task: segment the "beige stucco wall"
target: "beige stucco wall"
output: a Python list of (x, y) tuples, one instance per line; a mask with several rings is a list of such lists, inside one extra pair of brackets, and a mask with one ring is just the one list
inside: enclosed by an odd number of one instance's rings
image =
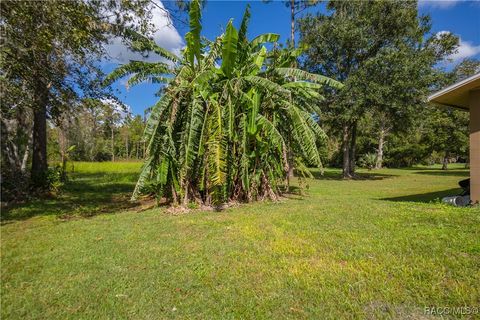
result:
[(470, 167), (471, 189), (471, 198), (473, 202), (480, 202), (480, 89), (478, 90), (470, 91), (469, 95), (470, 115)]

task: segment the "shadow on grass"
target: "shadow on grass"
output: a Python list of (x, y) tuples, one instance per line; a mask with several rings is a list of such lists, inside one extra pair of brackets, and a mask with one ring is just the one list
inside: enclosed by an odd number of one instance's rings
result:
[(457, 176), (468, 177), (471, 175), (470, 174), (468, 170), (442, 170), (422, 169), (420, 170), (416, 169), (419, 170), (414, 173), (417, 174), (425, 175), (444, 176)]
[(427, 193), (419, 194), (415, 194), (396, 197), (386, 198), (379, 199), (382, 200), (398, 202), (421, 202), (428, 203), (434, 201), (441, 200), (443, 197), (459, 195), (463, 191), (459, 188), (450, 189), (446, 190)]
[(289, 185), (291, 186), (286, 187), (286, 189), (282, 194), (281, 196), (284, 198), (294, 200), (300, 200), (304, 199), (305, 194), (306, 196), (305, 190), (297, 186)]
[[(355, 177), (350, 180), (381, 180), (398, 176), (399, 175), (380, 173), (373, 171), (371, 172), (366, 172), (356, 173)], [(342, 176), (341, 172), (339, 172), (325, 171), (323, 175), (318, 171), (317, 171), (312, 172), (312, 173), (315, 179), (324, 180), (344, 180)]]
[(68, 181), (58, 195), (30, 200), (24, 203), (20, 203), (14, 204), (2, 210), (1, 219), (2, 224), (17, 220), (24, 220), (36, 216), (56, 216), (60, 218), (67, 219), (74, 216), (89, 217), (99, 214), (116, 212), (137, 206), (138, 205), (129, 201), (138, 175), (134, 173), (118, 173), (111, 172), (107, 173), (76, 173), (69, 182)]

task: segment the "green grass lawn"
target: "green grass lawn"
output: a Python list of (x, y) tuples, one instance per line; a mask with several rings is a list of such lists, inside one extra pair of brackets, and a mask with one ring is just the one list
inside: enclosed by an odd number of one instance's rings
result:
[(137, 213), (126, 201), (134, 185), (140, 163), (76, 163), (72, 178), (58, 198), (24, 204), (2, 213), (1, 242), (1, 314), (3, 319), (318, 319), (358, 318), (379, 319), (425, 319), (424, 306), (451, 307), (480, 307), (480, 208), (452, 208), (435, 200), (446, 195), (458, 193), (457, 182), (469, 174), (459, 166), (444, 172), (437, 168), (389, 169), (362, 173), (362, 180), (342, 181), (338, 170), (328, 169), (324, 177), (308, 181), (309, 189), (303, 197), (293, 195), (278, 203), (267, 202), (244, 205), (219, 212), (193, 212), (175, 216), (166, 213), (163, 207)]

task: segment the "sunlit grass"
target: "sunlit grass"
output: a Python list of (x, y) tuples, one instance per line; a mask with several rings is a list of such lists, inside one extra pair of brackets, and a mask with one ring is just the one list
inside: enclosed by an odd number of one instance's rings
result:
[[(2, 228), (2, 318), (29, 319), (36, 318), (129, 319), (257, 319), (422, 318), (425, 306), (479, 306), (480, 299), (480, 210), (476, 208), (457, 208), (444, 205), (437, 200), (443, 196), (458, 193), (457, 182), (469, 173), (458, 165), (445, 173), (437, 168), (389, 169), (361, 173), (361, 180), (342, 181), (337, 169), (329, 169), (323, 178), (308, 181), (309, 188), (304, 197), (292, 196), (277, 203), (264, 202), (245, 205), (219, 212), (194, 212), (177, 216), (169, 215), (161, 208), (140, 212), (114, 213), (107, 203), (116, 197), (127, 197), (134, 184), (140, 163), (75, 164), (75, 174), (62, 199), (52, 199), (50, 205), (39, 203), (33, 205), (44, 209), (24, 214), (30, 205), (13, 209)], [(68, 201), (74, 201), (86, 216), (90, 207), (99, 214), (99, 207), (107, 208), (108, 214), (71, 220), (57, 219), (69, 211)]]

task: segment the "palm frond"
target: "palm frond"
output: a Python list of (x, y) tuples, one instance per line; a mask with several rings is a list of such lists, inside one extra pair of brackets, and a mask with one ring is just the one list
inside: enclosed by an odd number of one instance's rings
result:
[(170, 68), (167, 64), (160, 62), (156, 63), (152, 63), (140, 61), (130, 61), (129, 63), (122, 65), (118, 67), (106, 77), (104, 81), (104, 85), (108, 85), (114, 82), (119, 79), (132, 74), (141, 74), (145, 75), (150, 74), (157, 75), (166, 74), (170, 74), (172, 70)]
[(234, 68), (237, 54), (238, 34), (236, 30), (233, 25), (232, 20), (230, 20), (227, 26), (225, 33), (223, 37), (222, 46), (222, 62), (221, 69), (227, 77), (231, 77), (232, 72)]
[(190, 30), (185, 34), (186, 46), (184, 54), (187, 60), (193, 71), (196, 60), (199, 65), (201, 62), (201, 51), (202, 47), (200, 34), (202, 29), (201, 20), (201, 14), (200, 5), (198, 0), (194, 0), (190, 3), (189, 14), (189, 24)]
[(251, 15), (250, 14), (250, 4), (247, 4), (242, 20), (239, 31), (238, 42), (241, 43), (247, 40), (247, 32), (249, 20)]
[(314, 132), (310, 126), (305, 118), (303, 113), (296, 107), (290, 104), (288, 110), (292, 124), (293, 134), (297, 142), (301, 149), (303, 154), (308, 161), (318, 166), (321, 166), (321, 162), (320, 157), (316, 143), (316, 137)]
[(271, 93), (286, 97), (290, 97), (290, 92), (289, 90), (274, 82), (262, 77), (256, 76), (248, 76), (241, 78), (245, 81), (248, 82), (253, 85)]
[(142, 191), (150, 177), (152, 169), (152, 163), (153, 157), (149, 156), (143, 165), (138, 179), (134, 190), (131, 198), (131, 202), (137, 200)]
[(165, 84), (169, 83), (171, 80), (171, 78), (160, 76), (150, 75), (152, 74), (150, 74), (139, 73), (134, 75), (127, 80), (127, 87), (131, 87), (136, 85), (140, 83), (148, 83)]
[(151, 110), (150, 115), (146, 123), (144, 133), (144, 137), (145, 141), (151, 141), (151, 140), (161, 123), (161, 121), (169, 106), (173, 99), (170, 93), (166, 93), (168, 94), (163, 95), (161, 99), (153, 106)]
[(176, 55), (165, 49), (156, 44), (154, 41), (130, 28), (125, 29), (125, 37), (131, 41), (131, 49), (135, 51), (144, 52), (153, 52), (162, 57), (173, 62), (177, 62), (181, 59)]
[(343, 87), (343, 84), (339, 82), (328, 77), (316, 74), (310, 73), (306, 71), (294, 68), (275, 68), (274, 70), (277, 74), (288, 77), (295, 78), (298, 80), (311, 81), (316, 83), (323, 84), (327, 85), (333, 88), (340, 89)]
[(273, 124), (272, 122), (262, 115), (258, 114), (256, 120), (259, 126), (260, 126), (264, 129), (267, 134), (269, 141), (271, 141), (272, 145), (281, 153), (285, 147), (285, 142), (282, 135), (281, 134)]
[(321, 85), (317, 83), (310, 82), (304, 81), (295, 81), (293, 82), (289, 82), (283, 85), (281, 85), (285, 88), (297, 88), (316, 89), (320, 89), (321, 87)]
[(273, 43), (278, 41), (280, 37), (280, 35), (279, 34), (271, 33), (266, 33), (256, 37), (250, 42), (250, 46), (253, 48), (265, 43)]
[(217, 102), (212, 100), (211, 102), (214, 110), (211, 118), (210, 127), (211, 136), (208, 141), (209, 157), (209, 178), (213, 187), (220, 187), (224, 185), (226, 180), (225, 146), (224, 141), (222, 117), (222, 111), (220, 106)]
[(192, 111), (190, 117), (186, 143), (185, 148), (185, 159), (184, 165), (186, 170), (192, 169), (192, 166), (198, 151), (199, 146), (201, 142), (199, 139), (202, 127), (203, 121), (204, 111), (202, 106), (198, 99), (194, 98), (192, 102)]

